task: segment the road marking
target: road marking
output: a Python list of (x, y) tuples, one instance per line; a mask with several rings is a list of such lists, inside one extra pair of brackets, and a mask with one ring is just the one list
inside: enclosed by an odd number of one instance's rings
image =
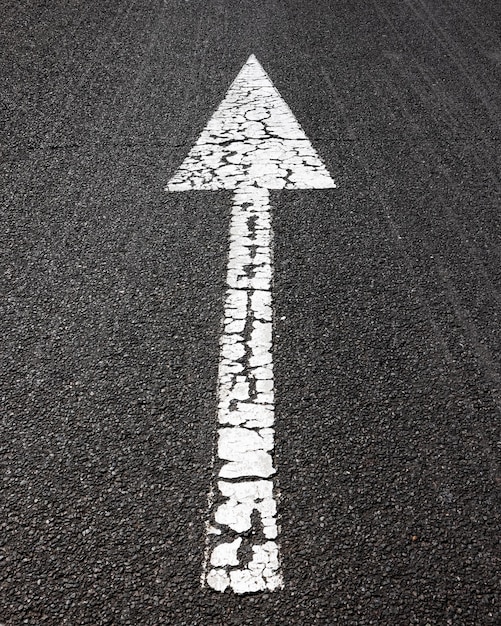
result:
[(237, 594), (279, 589), (283, 586), (279, 555), (276, 495), (272, 478), (276, 472), (273, 461), (274, 439), (274, 397), (272, 315), (272, 235), (269, 193), (274, 189), (299, 189), (334, 188), (335, 184), (294, 116), (255, 57), (251, 55), (188, 155), (167, 186), (168, 191), (231, 189), (235, 191), (231, 218), (227, 286), (224, 307), (224, 328), (220, 343), (220, 358), (218, 380), (218, 438), (214, 483), (209, 499), (209, 520), (207, 524), (207, 543), (201, 583), (219, 591), (230, 589)]

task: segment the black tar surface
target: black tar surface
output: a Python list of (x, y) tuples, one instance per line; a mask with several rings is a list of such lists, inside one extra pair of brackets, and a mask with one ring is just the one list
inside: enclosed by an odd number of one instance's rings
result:
[[(492, 625), (500, 623), (499, 539), (500, 535), (501, 287), (500, 133), (501, 5), (495, 0), (98, 0), (2, 1), (3, 198), (1, 212), (1, 394), (0, 623), (4, 625), (327, 625)], [(275, 280), (276, 461), (285, 590), (243, 598), (200, 589), (205, 517), (215, 431), (217, 366), (231, 193), (165, 193), (163, 189), (251, 52), (256, 55), (299, 120), (339, 186), (335, 191), (273, 192)]]

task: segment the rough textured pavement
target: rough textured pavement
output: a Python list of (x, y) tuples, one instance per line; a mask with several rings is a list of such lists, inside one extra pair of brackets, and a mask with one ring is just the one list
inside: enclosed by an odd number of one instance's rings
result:
[[(496, 0), (239, 0), (104, 0), (0, 1), (2, 87), (1, 332), (0, 624), (11, 626), (288, 624), (491, 625), (500, 623), (501, 213), (500, 209), (501, 5)], [(276, 422), (276, 450), (283, 591), (239, 597), (199, 588), (215, 432), (217, 375), (231, 192), (164, 193), (164, 189), (251, 52), (255, 54), (298, 119), (338, 185), (334, 190), (273, 192)]]

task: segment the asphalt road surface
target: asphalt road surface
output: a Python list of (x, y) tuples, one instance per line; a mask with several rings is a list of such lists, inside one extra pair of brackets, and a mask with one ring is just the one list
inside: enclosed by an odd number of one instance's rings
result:
[[(501, 4), (496, 0), (21, 0), (0, 0), (3, 205), (1, 209), (0, 622), (3, 626), (200, 625), (492, 625), (500, 623), (501, 208), (500, 204)], [(272, 191), (274, 281), (275, 462), (283, 590), (244, 595), (201, 588), (208, 492), (213, 479), (219, 353), (232, 192), (166, 193), (165, 188), (251, 53), (255, 54), (296, 117), (336, 183), (337, 189)]]

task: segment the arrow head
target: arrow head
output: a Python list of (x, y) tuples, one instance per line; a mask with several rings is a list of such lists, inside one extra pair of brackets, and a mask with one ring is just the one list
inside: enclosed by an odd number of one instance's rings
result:
[(167, 191), (236, 189), (251, 186), (272, 189), (299, 189), (332, 188), (336, 186), (328, 172), (293, 114), (255, 57), (251, 55), (230, 87), (224, 99), (210, 120), (186, 158), (168, 184)]

